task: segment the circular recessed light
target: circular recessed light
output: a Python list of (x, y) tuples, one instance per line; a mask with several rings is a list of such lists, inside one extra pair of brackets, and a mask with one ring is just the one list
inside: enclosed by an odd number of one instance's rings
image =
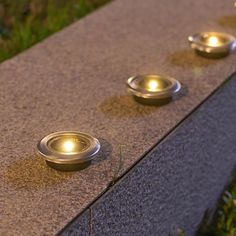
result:
[(56, 169), (61, 170), (77, 170), (82, 169), (88, 165), (92, 159), (93, 159), (100, 149), (100, 145), (99, 141), (95, 138), (87, 134), (79, 132), (69, 131), (61, 131), (63, 132), (58, 132), (50, 134), (45, 137), (41, 140), (39, 142), (37, 146), (38, 152), (46, 161), (48, 165)]
[(181, 84), (175, 79), (171, 77), (159, 75), (153, 75), (140, 75), (132, 77), (127, 80), (127, 88), (129, 92), (133, 95), (136, 100), (143, 103), (154, 104), (163, 104), (169, 102), (173, 96), (179, 92), (181, 88)]
[(196, 52), (202, 56), (207, 57), (214, 58), (218, 58), (226, 56), (232, 51), (235, 49), (236, 43), (236, 39), (232, 35), (224, 33), (216, 32), (202, 32), (188, 37), (188, 40), (191, 46)]

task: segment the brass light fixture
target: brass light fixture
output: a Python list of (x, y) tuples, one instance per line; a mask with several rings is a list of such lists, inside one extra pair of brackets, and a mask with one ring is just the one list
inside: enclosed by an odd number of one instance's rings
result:
[(58, 170), (68, 171), (77, 170), (83, 169), (89, 165), (92, 159), (93, 159), (100, 149), (100, 145), (99, 141), (95, 138), (87, 134), (79, 132), (71, 131), (61, 131), (63, 132), (58, 132), (50, 134), (45, 137), (39, 141), (37, 148), (40, 155), (45, 159), (47, 164), (51, 167)]
[(224, 33), (218, 32), (202, 32), (188, 37), (188, 40), (191, 46), (199, 55), (210, 58), (219, 58), (227, 56), (227, 55), (235, 49), (236, 43), (236, 39), (232, 35)]
[(154, 74), (149, 74), (151, 75), (140, 75), (132, 77), (127, 80), (127, 86), (128, 92), (130, 92), (134, 97), (137, 101), (145, 104), (162, 105), (167, 103), (171, 100), (173, 96), (179, 92), (181, 88), (181, 84), (175, 79), (171, 77), (167, 76), (158, 75)]

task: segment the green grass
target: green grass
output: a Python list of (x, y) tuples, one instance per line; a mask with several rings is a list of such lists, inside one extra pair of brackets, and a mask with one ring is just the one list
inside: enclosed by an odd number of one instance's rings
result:
[[(206, 212), (206, 213), (197, 233), (196, 232), (196, 236), (236, 236), (236, 179), (234, 179), (230, 186), (228, 186), (221, 197), (214, 215), (212, 219), (208, 220), (212, 217), (209, 217), (209, 212)], [(178, 236), (187, 236), (184, 231), (180, 230), (179, 229)]]
[(50, 35), (58, 31), (78, 19), (82, 17), (111, 0), (1, 0), (0, 5), (0, 62), (5, 60), (30, 47)]
[(197, 235), (200, 236), (236, 236), (236, 180), (234, 180), (224, 193), (220, 200), (219, 205), (216, 211), (215, 215), (211, 223), (205, 222), (207, 223), (202, 224)]

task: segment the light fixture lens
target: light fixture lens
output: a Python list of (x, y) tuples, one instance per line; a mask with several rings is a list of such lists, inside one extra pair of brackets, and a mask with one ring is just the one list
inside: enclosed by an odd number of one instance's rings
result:
[(61, 149), (65, 151), (63, 152), (69, 153), (73, 152), (75, 149), (75, 145), (73, 140), (68, 140), (63, 143), (63, 148)]
[(87, 148), (89, 147), (89, 143), (85, 141), (87, 140), (81, 137), (79, 139), (77, 135), (71, 135), (69, 136), (61, 136), (53, 138), (48, 141), (48, 148), (49, 148), (54, 152), (62, 153), (65, 154), (69, 155), (78, 153), (83, 151)]
[(207, 43), (209, 46), (216, 47), (222, 44), (221, 43), (221, 42), (218, 37), (214, 36), (211, 36), (207, 38)]
[(147, 88), (149, 91), (158, 91), (159, 89), (159, 85), (158, 81), (154, 80), (150, 80), (148, 83)]
[(164, 90), (166, 88), (171, 85), (170, 81), (166, 80), (164, 77), (158, 76), (158, 77), (154, 75), (149, 75), (148, 78), (141, 80), (140, 79), (139, 85), (141, 88), (145, 88), (147, 90), (151, 92), (156, 92)]

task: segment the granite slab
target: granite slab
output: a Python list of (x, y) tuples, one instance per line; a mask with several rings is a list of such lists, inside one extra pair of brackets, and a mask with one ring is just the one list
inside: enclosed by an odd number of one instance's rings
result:
[(90, 219), (92, 231), (87, 235), (100, 236), (115, 236), (124, 235), (147, 236), (177, 236), (180, 230), (184, 231), (186, 236), (194, 236), (205, 215), (208, 214), (208, 221), (215, 209), (216, 203), (224, 188), (232, 177), (235, 170), (236, 162), (235, 154), (236, 150), (236, 74), (229, 81), (187, 118), (169, 135), (154, 148), (112, 188), (90, 207)]
[[(1, 220), (0, 235), (54, 235), (107, 189), (113, 179), (119, 165), (119, 148), (122, 144), (123, 165), (117, 176), (120, 176), (131, 168), (141, 157), (182, 120), (229, 76), (235, 71), (235, 54), (220, 60), (210, 60), (199, 57), (190, 50), (186, 40), (188, 35), (204, 30), (217, 30), (236, 34), (236, 28), (233, 22), (236, 13), (232, 3), (218, 0), (203, 1), (185, 0), (174, 1), (154, 0), (116, 0), (10, 60), (6, 61), (0, 65), (0, 114), (1, 120), (0, 165), (0, 204)], [(80, 172), (65, 173), (56, 171), (47, 167), (42, 159), (36, 156), (35, 151), (38, 140), (49, 133), (63, 130), (77, 130), (91, 134), (101, 140), (103, 150), (90, 167)], [(181, 95), (168, 105), (161, 107), (150, 107), (136, 103), (126, 92), (124, 84), (129, 76), (142, 73), (159, 73), (173, 76), (183, 84), (184, 88)]]
[(92, 234), (92, 230), (91, 225), (92, 224), (91, 219), (91, 212), (89, 209), (85, 211), (82, 214), (74, 219), (68, 226), (61, 230), (57, 235), (66, 236), (87, 236)]

